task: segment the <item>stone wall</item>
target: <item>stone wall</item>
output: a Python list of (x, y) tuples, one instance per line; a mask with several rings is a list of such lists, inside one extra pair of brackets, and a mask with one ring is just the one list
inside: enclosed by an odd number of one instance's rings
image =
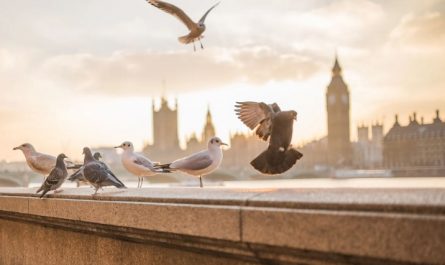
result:
[(200, 188), (149, 188), (120, 191), (106, 189), (104, 193), (94, 197), (90, 195), (92, 190), (87, 188), (69, 189), (45, 199), (39, 199), (34, 195), (35, 189), (0, 189), (0, 264), (212, 264), (445, 264), (445, 191), (438, 189), (414, 189), (410, 190), (394, 189), (324, 189), (278, 190), (274, 189), (260, 190)]

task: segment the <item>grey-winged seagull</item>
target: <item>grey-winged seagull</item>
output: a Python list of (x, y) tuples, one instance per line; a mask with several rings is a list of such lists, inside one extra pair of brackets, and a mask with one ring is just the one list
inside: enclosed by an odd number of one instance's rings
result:
[(201, 40), (204, 36), (202, 35), (206, 28), (205, 24), (205, 20), (210, 11), (216, 7), (219, 3), (219, 2), (214, 5), (204, 14), (200, 20), (196, 23), (181, 9), (174, 5), (163, 1), (155, 0), (145, 0), (150, 4), (174, 16), (184, 23), (186, 27), (190, 30), (189, 34), (178, 38), (179, 41), (184, 44), (188, 44), (193, 42), (194, 50), (196, 52), (195, 41), (199, 41), (203, 50), (204, 48), (202, 44)]
[(56, 193), (61, 191), (56, 190), (63, 184), (63, 183), (68, 175), (67, 169), (65, 164), (64, 159), (67, 158), (65, 154), (59, 154), (56, 159), (56, 164), (54, 168), (53, 168), (48, 176), (44, 181), (39, 189), (38, 189), (36, 193), (43, 191), (42, 195), (39, 197), (41, 198), (48, 192), (52, 190)]
[(90, 150), (87, 146), (83, 148), (84, 159), (84, 163), (83, 174), (85, 178), (95, 189), (95, 195), (99, 189), (105, 186), (114, 186), (118, 188), (126, 188), (124, 184), (113, 174), (105, 164), (99, 161), (95, 160)]
[(31, 170), (46, 177), (56, 165), (56, 157), (50, 155), (37, 152), (33, 146), (29, 143), (25, 143), (21, 145), (13, 148), (13, 150), (21, 150), (25, 157), (27, 163)]
[(255, 130), (256, 135), (265, 141), (269, 141), (268, 149), (263, 152), (253, 160), (251, 162), (252, 167), (265, 174), (280, 174), (290, 169), (303, 155), (290, 145), (292, 137), (293, 127), (293, 123), (297, 118), (297, 112), (293, 111), (282, 111), (276, 103), (268, 104), (261, 102), (238, 102), (235, 106), (235, 112), (241, 121), (252, 130)]
[[(25, 143), (21, 145), (13, 148), (13, 150), (21, 150), (25, 157), (27, 163), (31, 170), (46, 177), (56, 165), (56, 157), (46, 154), (41, 153), (36, 151), (32, 144), (28, 143)], [(66, 165), (67, 165), (71, 168), (78, 168), (80, 167), (69, 161), (65, 161)]]
[(207, 175), (211, 173), (217, 169), (220, 165), (222, 161), (223, 157), (223, 153), (221, 147), (223, 145), (227, 146), (227, 144), (222, 142), (220, 138), (214, 137), (209, 140), (207, 149), (193, 154), (189, 156), (176, 160), (171, 163), (157, 166), (157, 167), (165, 171), (163, 172), (169, 172), (178, 170), (194, 176), (199, 176), (200, 180), (200, 187), (203, 188), (202, 176)]
[(134, 147), (132, 143), (128, 141), (124, 141), (121, 145), (114, 147), (123, 149), (123, 152), (121, 158), (122, 163), (126, 170), (132, 174), (138, 177), (138, 188), (142, 187), (144, 177), (149, 177), (155, 175), (161, 171), (155, 169), (155, 165), (159, 165), (159, 162), (154, 162), (142, 155), (134, 152)]

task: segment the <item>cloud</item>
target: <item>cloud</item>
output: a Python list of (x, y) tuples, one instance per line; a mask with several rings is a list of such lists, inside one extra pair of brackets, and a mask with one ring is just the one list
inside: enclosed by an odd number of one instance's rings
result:
[(318, 70), (318, 64), (304, 56), (293, 53), (283, 53), (268, 47), (250, 47), (238, 49), (217, 49), (201, 51), (195, 53), (179, 51), (175, 52), (116, 52), (108, 56), (101, 56), (89, 54), (80, 54), (56, 56), (47, 60), (43, 65), (41, 74), (50, 77), (54, 85), (66, 87), (83, 91), (131, 95), (147, 95), (159, 92), (162, 81), (166, 79), (168, 92), (180, 92), (221, 87), (232, 83), (245, 82), (256, 84), (263, 84), (273, 80), (277, 81), (301, 79), (308, 78)]
[(397, 27), (390, 33), (390, 45), (403, 48), (417, 52), (422, 51), (426, 52), (443, 50), (445, 43), (445, 14), (436, 11), (419, 15), (409, 14), (404, 16)]

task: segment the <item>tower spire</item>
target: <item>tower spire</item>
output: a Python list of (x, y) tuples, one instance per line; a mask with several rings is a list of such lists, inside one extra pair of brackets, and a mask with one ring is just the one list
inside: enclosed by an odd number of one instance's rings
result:
[(333, 76), (337, 76), (341, 75), (342, 69), (340, 65), (338, 60), (338, 56), (336, 52), (335, 58), (334, 67), (333, 65), (332, 72)]

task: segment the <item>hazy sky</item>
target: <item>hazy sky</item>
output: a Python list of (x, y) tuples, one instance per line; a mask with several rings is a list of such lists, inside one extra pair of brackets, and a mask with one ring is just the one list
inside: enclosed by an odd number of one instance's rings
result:
[[(183, 142), (186, 135), (202, 131), (207, 105), (211, 107), (217, 132), (224, 139), (228, 139), (230, 131), (246, 131), (232, 111), (234, 101), (241, 100), (277, 101), (284, 109), (295, 109), (299, 114), (294, 137), (296, 144), (326, 135), (325, 91), (330, 79), (330, 70), (337, 50), (351, 94), (351, 115), (353, 138), (357, 124), (384, 121), (386, 130), (393, 124), (393, 114), (400, 113), (402, 123), (406, 123), (411, 112), (416, 111), (429, 122), (433, 118), (435, 109), (440, 109), (445, 117), (445, 1), (427, 0), (372, 1), (368, 0), (312, 1), (276, 0), (224, 0), (207, 18), (207, 29), (203, 42), (207, 49), (194, 53), (192, 47), (179, 44), (176, 38), (187, 33), (186, 28), (174, 18), (149, 5), (143, 0), (89, 0), (71, 1), (49, 0), (0, 0), (0, 159), (21, 160), (23, 155), (10, 149), (24, 142), (30, 142), (44, 152), (55, 154), (64, 151), (69, 157), (80, 158), (82, 146), (118, 145), (125, 140), (133, 141), (138, 149), (151, 139), (151, 99), (164, 93), (170, 99), (178, 98), (180, 115), (179, 133)], [(185, 10), (196, 21), (216, 0), (170, 0)]]

